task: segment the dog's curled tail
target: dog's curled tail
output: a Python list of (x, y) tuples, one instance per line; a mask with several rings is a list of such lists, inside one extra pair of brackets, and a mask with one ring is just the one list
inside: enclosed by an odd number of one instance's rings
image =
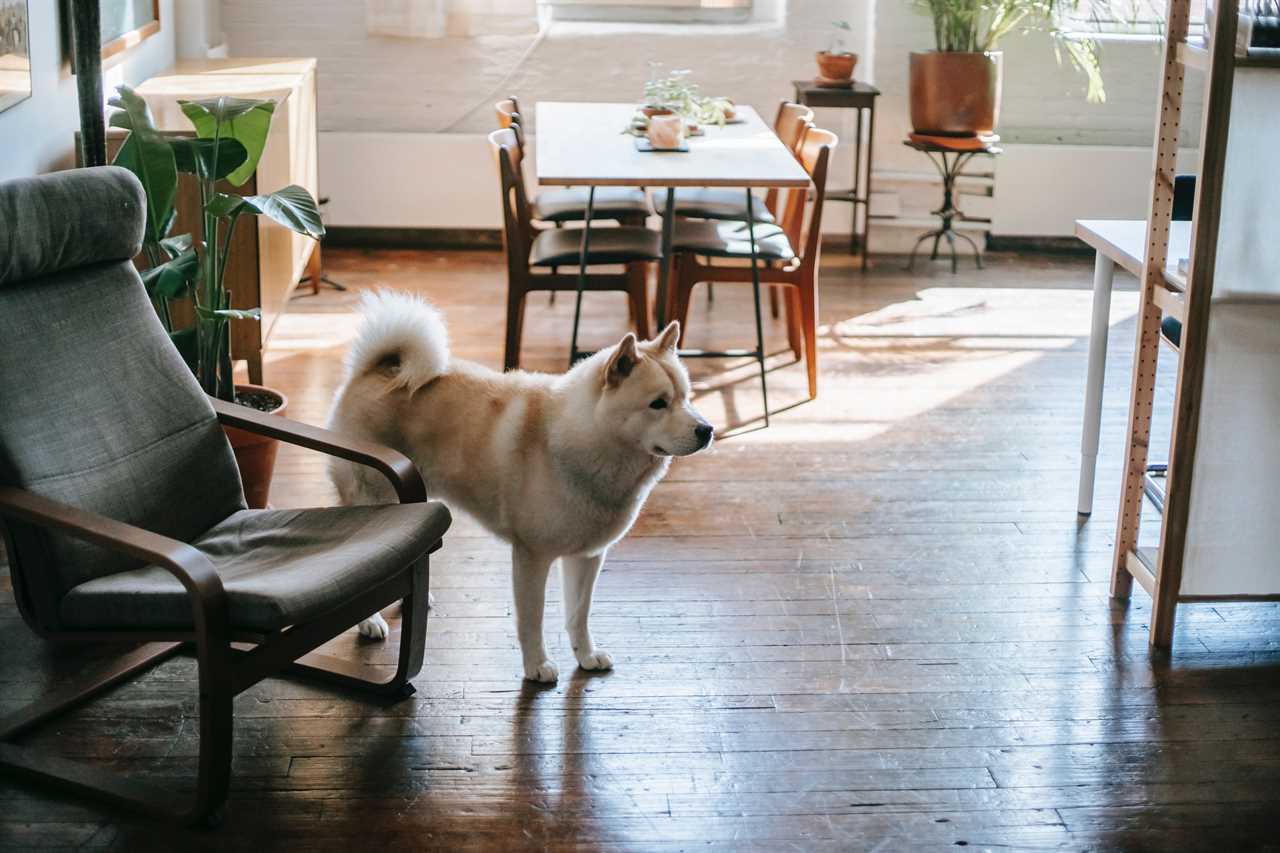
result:
[(448, 332), (441, 313), (421, 298), (407, 293), (385, 290), (365, 294), (362, 298), (363, 321), (348, 357), (352, 378), (377, 371), (391, 379), (393, 385), (415, 391), (447, 371), (450, 360)]

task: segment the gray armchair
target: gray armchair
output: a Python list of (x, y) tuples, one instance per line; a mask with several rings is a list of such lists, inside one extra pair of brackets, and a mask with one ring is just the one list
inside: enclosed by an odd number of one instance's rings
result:
[[(163, 331), (130, 260), (140, 249), (145, 207), (141, 185), (124, 169), (101, 167), (0, 183), (0, 519), (19, 613), (36, 633), (57, 641), (144, 643), (96, 675), (0, 720), (0, 769), (160, 816), (201, 823), (218, 816), (230, 783), (233, 696), (272, 674), (285, 672), (395, 696), (413, 692), (409, 682), (421, 669), (425, 647), (428, 560), (451, 522), (447, 508), (425, 500), (425, 484), (409, 460), (392, 450), (205, 397)], [(189, 646), (199, 662), (200, 749), (195, 795), (189, 800), (12, 743), (17, 735)], [(374, 467), (390, 479), (401, 501), (398, 505), (289, 510), (247, 510), (224, 423)], [(387, 682), (358, 664), (316, 654), (313, 649), (399, 598), (404, 620), (397, 672)]]

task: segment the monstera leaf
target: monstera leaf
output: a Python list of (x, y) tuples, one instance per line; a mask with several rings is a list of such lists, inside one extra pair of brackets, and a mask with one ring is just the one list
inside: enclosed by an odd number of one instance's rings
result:
[(117, 153), (113, 163), (129, 170), (138, 178), (145, 190), (147, 209), (145, 239), (149, 242), (157, 242), (163, 239), (172, 223), (177, 184), (177, 171), (174, 154), (167, 140), (156, 129), (147, 103), (129, 87), (121, 85), (117, 90), (118, 94), (109, 101), (109, 105), (119, 110), (110, 117), (110, 126), (128, 129), (130, 133)]
[(179, 101), (182, 111), (192, 123), (198, 136), (203, 139), (233, 139), (244, 147), (247, 158), (225, 177), (235, 186), (243, 185), (256, 169), (266, 143), (276, 103), (272, 100), (258, 100), (227, 97), (198, 101)]
[(291, 185), (270, 194), (240, 197), (221, 193), (209, 202), (208, 209), (214, 215), (233, 218), (246, 213), (265, 216), (292, 231), (318, 239), (324, 236), (325, 231), (316, 202), (307, 190), (297, 185)]

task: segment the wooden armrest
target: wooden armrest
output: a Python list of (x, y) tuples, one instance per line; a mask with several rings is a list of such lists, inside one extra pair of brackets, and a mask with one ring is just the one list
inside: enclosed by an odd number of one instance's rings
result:
[(227, 602), (222, 582), (206, 555), (188, 544), (141, 528), (46, 498), (18, 488), (0, 486), (0, 515), (58, 531), (74, 538), (89, 542), (161, 567), (176, 577), (183, 585), (192, 601), (196, 633), (208, 636), (210, 631), (225, 636), (227, 623)]
[(425, 502), (426, 498), (426, 485), (413, 462), (397, 451), (379, 444), (348, 438), (332, 431), (214, 398), (209, 398), (221, 423), (365, 465), (381, 472), (392, 484), (401, 503)]

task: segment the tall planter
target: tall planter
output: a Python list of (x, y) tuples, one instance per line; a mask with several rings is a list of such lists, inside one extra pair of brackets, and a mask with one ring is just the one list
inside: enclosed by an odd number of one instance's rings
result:
[[(268, 507), (270, 489), (279, 442), (274, 438), (224, 425), (224, 430), (231, 445), (240, 472), (247, 505), (253, 509), (263, 509)], [(236, 384), (236, 393), (239, 398), (256, 398), (255, 403), (273, 397), (278, 399), (278, 405), (274, 408), (267, 409), (265, 405), (252, 406), (274, 414), (283, 415), (288, 405), (288, 398), (280, 391), (262, 386), (243, 384)]]
[(993, 133), (998, 123), (1002, 77), (1002, 52), (969, 53), (931, 51), (910, 53), (910, 108), (912, 124), (915, 131), (922, 134), (954, 136), (984, 135)]

